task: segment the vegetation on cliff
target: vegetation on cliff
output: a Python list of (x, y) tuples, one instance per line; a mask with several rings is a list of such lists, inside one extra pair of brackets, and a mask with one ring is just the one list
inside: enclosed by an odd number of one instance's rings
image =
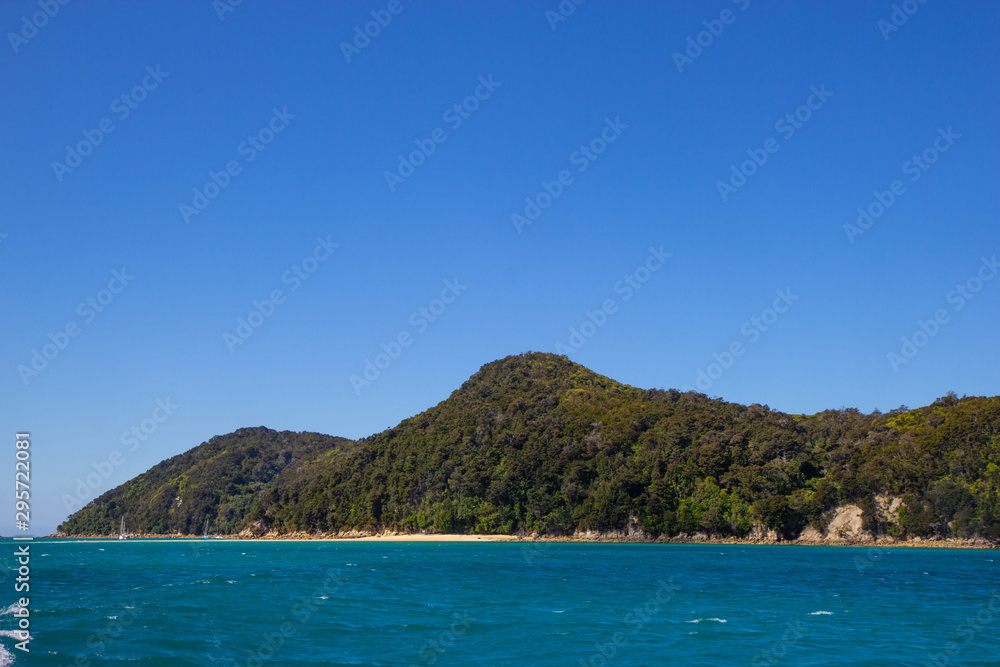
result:
[[(556, 534), (641, 528), (653, 536), (706, 531), (719, 535), (745, 535), (756, 522), (791, 537), (810, 524), (822, 528), (834, 507), (851, 502), (863, 507), (868, 528), (897, 535), (1000, 537), (1000, 398), (947, 396), (924, 408), (866, 415), (854, 409), (826, 411), (810, 416), (784, 414), (760, 405), (745, 406), (674, 390), (644, 390), (620, 384), (556, 355), (531, 353), (489, 363), (442, 403), (383, 432), (354, 443), (315, 434), (281, 434), (265, 429), (245, 429), (213, 440), (168, 461), (94, 501), (59, 527), (65, 533), (112, 533), (122, 512), (144, 532), (198, 532), (205, 516), (216, 517), (223, 532), (379, 530), (494, 533), (533, 532)], [(889, 522), (875, 509), (877, 496), (903, 497), (898, 521)]]

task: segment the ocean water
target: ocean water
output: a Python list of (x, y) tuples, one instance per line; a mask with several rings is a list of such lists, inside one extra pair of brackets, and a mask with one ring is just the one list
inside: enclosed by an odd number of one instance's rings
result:
[[(30, 610), (32, 639), (30, 656), (14, 649), (14, 640), (2, 636), (3, 664), (42, 666), (325, 665), (907, 665), (1000, 665), (1000, 565), (997, 551), (750, 546), (472, 543), (248, 542), (193, 540), (161, 542), (38, 541), (32, 544)], [(15, 602), (13, 542), (3, 541), (7, 571), (1, 608)], [(15, 629), (10, 606), (0, 617), (0, 632)]]

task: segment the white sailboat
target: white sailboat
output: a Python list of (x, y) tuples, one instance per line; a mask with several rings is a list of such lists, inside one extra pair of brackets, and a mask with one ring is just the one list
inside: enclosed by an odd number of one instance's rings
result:
[(120, 529), (120, 533), (118, 539), (121, 540), (125, 540), (129, 539), (129, 535), (126, 534), (124, 528), (124, 517), (122, 517), (121, 522)]
[(204, 531), (204, 539), (209, 539), (208, 527), (209, 523), (209, 519), (207, 517), (206, 519)]

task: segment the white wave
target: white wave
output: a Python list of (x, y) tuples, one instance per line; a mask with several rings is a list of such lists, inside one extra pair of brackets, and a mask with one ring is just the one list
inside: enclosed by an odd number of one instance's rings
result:
[(833, 612), (827, 611), (817, 611), (809, 614), (810, 615), (833, 615)]
[(713, 617), (713, 618), (696, 619), (694, 620), (688, 621), (685, 623), (715, 622), (722, 623), (727, 623), (726, 619), (717, 618)]
[(557, 610), (552, 612), (552, 613), (561, 614), (561, 613), (565, 613), (565, 610)]
[(1, 611), (0, 610), (0, 615), (12, 614), (20, 610), (21, 606), (16, 602)]
[(14, 656), (4, 647), (0, 644), (0, 667), (7, 667), (13, 664), (14, 660)]
[(22, 641), (26, 640), (30, 641), (33, 639), (29, 633), (26, 639), (23, 635), (23, 631), (5, 630), (0, 630), (0, 636), (7, 637), (18, 641)]

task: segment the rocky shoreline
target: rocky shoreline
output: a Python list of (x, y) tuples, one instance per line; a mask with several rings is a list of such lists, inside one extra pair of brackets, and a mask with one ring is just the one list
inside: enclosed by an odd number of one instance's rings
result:
[[(926, 538), (916, 537), (903, 539), (887, 536), (860, 535), (845, 538), (827, 537), (813, 538), (805, 534), (795, 539), (782, 539), (773, 534), (753, 535), (742, 537), (713, 535), (701, 533), (653, 537), (639, 533), (605, 532), (579, 532), (572, 535), (555, 536), (549, 535), (500, 535), (409, 533), (365, 531), (345, 531), (337, 533), (281, 533), (220, 535), (217, 539), (257, 541), (301, 541), (366, 540), (405, 541), (409, 538), (422, 541), (504, 541), (530, 543), (621, 543), (644, 544), (821, 546), (984, 549), (999, 549), (1000, 543), (982, 537), (964, 538)], [(178, 539), (191, 540), (204, 539), (198, 535), (172, 534), (133, 534), (129, 539), (172, 540)], [(94, 534), (68, 535), (56, 533), (40, 539), (56, 539), (117, 540), (119, 536)]]
[[(808, 525), (796, 539), (783, 539), (774, 531), (757, 524), (743, 537), (714, 535), (702, 532), (672, 536), (654, 536), (644, 531), (636, 516), (631, 517), (625, 531), (576, 531), (572, 535), (554, 536), (535, 533), (514, 535), (406, 533), (393, 531), (359, 531), (275, 533), (266, 531), (259, 523), (237, 534), (218, 537), (233, 540), (255, 540), (294, 541), (355, 539), (397, 541), (506, 541), (529, 542), (692, 544), (880, 547), (991, 549), (1000, 548), (1000, 541), (977, 536), (969, 538), (939, 537), (914, 537), (900, 538), (886, 534), (874, 535), (863, 528), (862, 509), (856, 505), (841, 505), (830, 512), (828, 522), (822, 531)], [(898, 510), (902, 499), (879, 495), (876, 499), (879, 518), (888, 525), (898, 525)], [(131, 539), (198, 539), (200, 535), (166, 534), (131, 534)], [(98, 535), (84, 534), (71, 536), (57, 533), (48, 538), (71, 539), (117, 539), (118, 535)]]

